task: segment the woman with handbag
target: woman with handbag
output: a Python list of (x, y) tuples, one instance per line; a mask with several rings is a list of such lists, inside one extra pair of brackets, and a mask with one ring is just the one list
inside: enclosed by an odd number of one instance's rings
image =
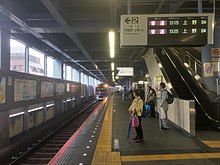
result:
[(136, 135), (137, 134), (135, 138), (133, 138), (134, 141), (135, 139), (137, 143), (142, 142), (143, 142), (143, 132), (141, 123), (141, 119), (143, 108), (143, 102), (140, 96), (140, 91), (137, 89), (133, 91), (134, 100), (133, 101), (131, 105), (128, 110), (129, 112), (129, 113), (133, 119), (132, 120), (134, 121), (138, 119), (139, 122), (138, 127), (135, 123), (135, 127), (134, 127), (136, 131)]

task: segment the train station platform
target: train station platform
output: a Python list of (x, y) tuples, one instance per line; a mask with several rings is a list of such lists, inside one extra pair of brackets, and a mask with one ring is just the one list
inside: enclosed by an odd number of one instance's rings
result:
[(83, 165), (87, 164), (100, 165), (141, 165), (145, 164), (158, 165), (206, 165), (220, 165), (220, 132), (215, 132), (199, 131), (197, 137), (192, 137), (188, 134), (178, 129), (174, 124), (170, 123), (170, 130), (161, 130), (159, 126), (159, 121), (158, 117), (154, 118), (142, 118), (142, 124), (144, 135), (144, 142), (140, 143), (136, 143), (136, 141), (132, 140), (135, 135), (135, 130), (132, 128), (129, 140), (127, 137), (127, 132), (129, 119), (129, 115), (127, 110), (131, 103), (131, 100), (127, 100), (123, 101), (119, 95), (115, 94), (109, 100), (105, 99), (100, 105), (73, 136), (70, 139), (57, 154), (49, 164), (76, 164)]

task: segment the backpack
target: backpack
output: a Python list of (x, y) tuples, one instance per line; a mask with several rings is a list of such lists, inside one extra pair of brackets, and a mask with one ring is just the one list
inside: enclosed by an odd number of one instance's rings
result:
[(167, 92), (167, 99), (166, 100), (168, 104), (172, 104), (174, 100), (174, 98), (172, 94), (168, 91)]

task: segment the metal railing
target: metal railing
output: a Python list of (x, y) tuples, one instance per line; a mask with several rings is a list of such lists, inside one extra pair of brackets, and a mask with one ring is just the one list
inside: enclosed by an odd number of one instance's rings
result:
[(187, 51), (183, 51), (185, 52), (181, 54), (174, 48), (172, 48), (170, 49), (176, 53), (174, 54), (177, 54), (179, 58), (186, 66), (186, 64), (191, 68), (189, 69), (195, 73), (193, 74), (196, 74), (200, 76), (201, 78), (202, 76), (202, 62), (197, 59), (192, 55), (191, 54), (191, 53)]

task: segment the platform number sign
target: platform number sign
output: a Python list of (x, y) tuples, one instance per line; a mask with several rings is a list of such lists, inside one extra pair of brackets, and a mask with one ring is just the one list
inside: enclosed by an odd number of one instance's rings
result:
[[(121, 32), (120, 34), (122, 39), (121, 41), (121, 45), (139, 45), (144, 42), (146, 44), (146, 25), (144, 23), (144, 17), (136, 16), (122, 16), (121, 19)], [(144, 35), (145, 37), (141, 37)]]
[(138, 17), (130, 17), (132, 18), (128, 17), (125, 19), (125, 22), (128, 24), (138, 24)]

